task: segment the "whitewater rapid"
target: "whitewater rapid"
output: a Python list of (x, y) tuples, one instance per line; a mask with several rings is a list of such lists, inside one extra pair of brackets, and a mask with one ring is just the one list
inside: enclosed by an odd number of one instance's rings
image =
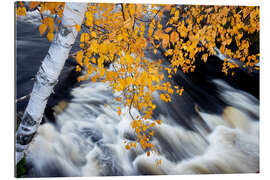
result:
[[(194, 132), (172, 122), (177, 121), (169, 116), (159, 115), (159, 119), (161, 119), (164, 124), (155, 128), (155, 135), (152, 141), (161, 155), (152, 154), (149, 158), (141, 148), (137, 146), (136, 150), (126, 151), (124, 141), (135, 141), (135, 136), (130, 124), (132, 120), (128, 113), (127, 109), (115, 101), (114, 102), (112, 90), (104, 83), (98, 82), (84, 83), (72, 90), (73, 99), (68, 102), (61, 102), (54, 108), (55, 112), (56, 124), (46, 123), (40, 126), (37, 136), (31, 145), (26, 157), (28, 162), (32, 162), (30, 171), (32, 176), (87, 176), (120, 175), (161, 174), (190, 174), (213, 173), (255, 173), (259, 171), (259, 123), (257, 118), (259, 117), (258, 100), (249, 94), (231, 87), (223, 81), (219, 80), (213, 81), (219, 89), (220, 96), (229, 104), (221, 115), (207, 113), (198, 111), (198, 115), (189, 120), (197, 128)], [(162, 164), (156, 167), (156, 159), (162, 159)], [(116, 112), (119, 105), (123, 113), (119, 116)], [(133, 108), (132, 113), (139, 113)], [(167, 106), (164, 102), (162, 106)], [(202, 126), (202, 122), (207, 125)]]

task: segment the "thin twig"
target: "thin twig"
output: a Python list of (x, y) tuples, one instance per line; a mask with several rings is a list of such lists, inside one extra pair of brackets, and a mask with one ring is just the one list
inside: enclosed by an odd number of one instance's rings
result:
[(123, 3), (121, 3), (121, 8), (122, 14), (124, 21), (126, 21), (124, 11)]
[(129, 109), (129, 113), (132, 119), (135, 120), (131, 113), (131, 109), (135, 95), (134, 94), (130, 104)]
[(24, 96), (17, 99), (16, 98), (16, 103), (25, 99), (29, 98), (31, 96), (31, 92), (30, 94)]
[(94, 24), (94, 25), (103, 30), (107, 32), (104, 33), (109, 33), (109, 31), (105, 28), (96, 24)]
[[(87, 26), (86, 24), (82, 24), (82, 27), (88, 28), (92, 28), (91, 27), (95, 29), (93, 30), (96, 30), (104, 34), (106, 34), (110, 32), (106, 29), (99, 26), (95, 24), (94, 25), (98, 27), (91, 26)], [(89, 29), (87, 29), (88, 33), (90, 33)], [(96, 28), (99, 27), (101, 29)], [(103, 30), (105, 31), (102, 31)]]

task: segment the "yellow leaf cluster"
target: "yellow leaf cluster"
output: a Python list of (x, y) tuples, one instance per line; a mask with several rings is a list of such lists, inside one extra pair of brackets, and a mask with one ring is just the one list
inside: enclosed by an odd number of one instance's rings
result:
[(54, 36), (55, 35), (51, 32), (50, 31), (47, 35), (47, 39), (51, 42), (53, 40)]
[(46, 31), (47, 30), (47, 26), (45, 24), (41, 24), (39, 27), (40, 36), (42, 36)]
[(19, 16), (25, 16), (26, 14), (26, 8), (24, 7), (18, 7), (16, 10), (16, 14)]
[[(170, 18), (167, 24), (168, 26), (164, 31), (161, 25), (158, 26), (154, 38), (161, 41), (162, 45), (167, 51), (164, 55), (171, 56), (171, 61), (172, 69), (180, 66), (183, 72), (193, 72), (195, 68), (196, 56), (201, 53), (204, 53), (201, 58), (205, 63), (209, 55), (213, 55), (217, 52), (213, 49), (217, 46), (226, 57), (231, 58), (239, 59), (243, 62), (245, 67), (255, 68), (255, 65), (259, 58), (258, 54), (251, 54), (250, 49), (248, 36), (242, 36), (245, 34), (253, 34), (259, 32), (259, 7), (237, 6), (200, 6), (188, 5), (186, 6), (173, 7), (171, 6), (166, 8), (170, 13)], [(222, 71), (226, 74), (228, 70), (233, 69), (232, 66), (226, 65), (224, 64)], [(164, 33), (170, 35), (170, 40), (168, 43), (168, 38)], [(252, 57), (252, 62), (248, 61), (248, 57)], [(170, 42), (174, 46), (170, 48)], [(237, 46), (234, 48), (228, 48), (231, 46)], [(179, 18), (181, 13), (182, 18)]]
[[(39, 27), (40, 36), (44, 35), (47, 30), (48, 30), (48, 32), (46, 36), (49, 41), (52, 41), (54, 37), (54, 31), (57, 31), (58, 29), (56, 25), (56, 23), (60, 24), (61, 22), (60, 18), (62, 17), (63, 12), (65, 3), (63, 2), (30, 2), (29, 4), (29, 8), (32, 9), (33, 9), (37, 8), (41, 14), (41, 23), (42, 23)], [(16, 9), (16, 14), (19, 16), (25, 16), (26, 14), (26, 8), (24, 7), (22, 2), (18, 2), (20, 5), (21, 6)], [(43, 13), (45, 11), (50, 11), (50, 14), (55, 16), (53, 18), (49, 16), (46, 17)], [(54, 23), (54, 19), (58, 19), (58, 21)]]
[(30, 9), (33, 9), (37, 7), (40, 3), (41, 2), (30, 2), (29, 7), (30, 5)]

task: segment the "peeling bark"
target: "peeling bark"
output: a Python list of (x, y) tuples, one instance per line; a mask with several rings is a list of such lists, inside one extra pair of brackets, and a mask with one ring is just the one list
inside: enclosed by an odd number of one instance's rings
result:
[(70, 3), (66, 2), (61, 24), (59, 30), (56, 34), (48, 51), (48, 53), (44, 59), (40, 68), (36, 76), (36, 81), (33, 88), (30, 99), (27, 106), (21, 122), (16, 133), (16, 164), (23, 158), (26, 151), (35, 135), (40, 124), (43, 116), (44, 110), (46, 106), (48, 98), (53, 91), (53, 89), (58, 80), (57, 80), (59, 75), (70, 52), (71, 48), (74, 43), (78, 33), (74, 25), (76, 24), (81, 25), (84, 18), (84, 15), (87, 7), (87, 3)]

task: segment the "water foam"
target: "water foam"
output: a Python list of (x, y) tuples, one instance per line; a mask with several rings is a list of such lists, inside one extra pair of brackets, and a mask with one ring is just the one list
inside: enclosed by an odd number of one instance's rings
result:
[[(188, 130), (176, 124), (172, 124), (173, 119), (169, 116), (160, 115), (159, 118), (163, 121), (162, 125), (155, 128), (155, 136), (152, 141), (161, 155), (152, 154), (149, 158), (146, 154), (140, 147), (129, 151), (124, 148), (124, 141), (134, 141), (135, 137), (134, 132), (130, 125), (132, 120), (128, 113), (128, 109), (113, 100), (114, 95), (109, 87), (103, 83), (84, 83), (79, 87), (72, 89), (73, 98), (61, 113), (56, 115), (56, 124), (46, 123), (39, 128), (38, 134), (31, 146), (27, 157), (27, 161), (32, 163), (33, 176), (84, 176), (117, 175), (162, 174), (185, 174), (218, 173), (242, 173), (257, 172), (259, 169), (259, 122), (251, 116), (250, 117), (248, 111), (258, 116), (258, 101), (248, 94), (233, 88), (219, 80), (214, 83), (224, 87), (220, 94), (227, 102), (231, 103), (230, 106), (225, 108), (223, 115), (218, 115), (208, 114), (204, 112), (198, 112), (200, 116), (210, 129), (209, 132), (203, 130), (201, 126), (195, 126), (200, 130), (196, 131)], [(163, 163), (157, 167), (155, 162), (160, 158)], [(122, 113), (120, 117), (117, 113), (117, 107), (121, 107)], [(196, 124), (196, 119), (191, 119), (191, 123)], [(131, 113), (138, 113), (134, 108)], [(233, 97), (234, 101), (227, 97)]]

